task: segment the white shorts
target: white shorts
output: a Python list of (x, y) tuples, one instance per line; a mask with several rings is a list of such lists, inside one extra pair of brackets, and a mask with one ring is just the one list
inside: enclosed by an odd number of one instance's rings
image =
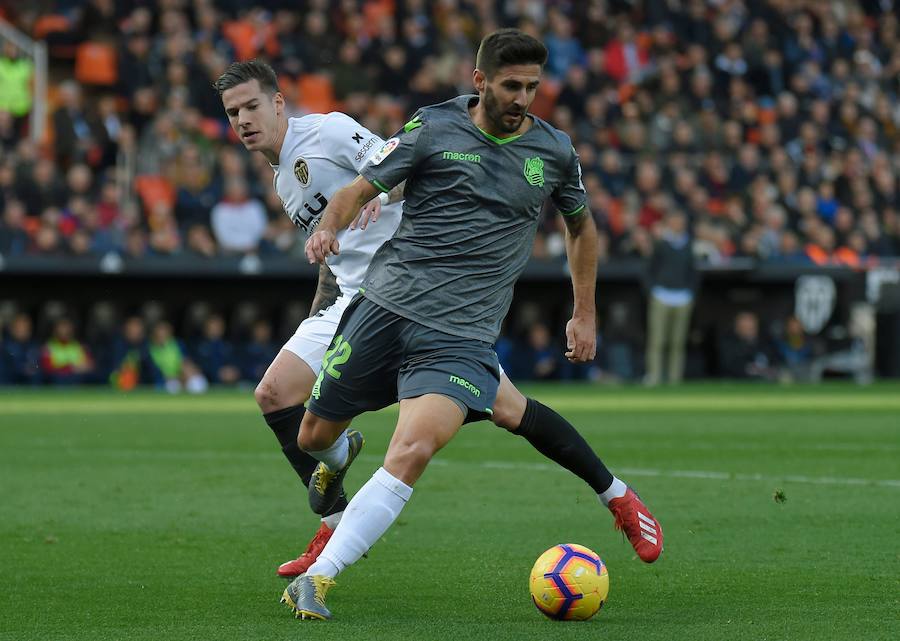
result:
[[(353, 297), (343, 294), (333, 304), (313, 317), (305, 319), (299, 326), (293, 336), (283, 345), (283, 349), (291, 352), (307, 363), (315, 375), (319, 373), (324, 355), (331, 343), (340, 320), (346, 308)], [(502, 366), (498, 364), (500, 375), (505, 375)]]
[(293, 336), (281, 348), (293, 353), (309, 365), (314, 374), (318, 375), (324, 355), (331, 343), (333, 337), (343, 313), (352, 298), (346, 295), (341, 295), (332, 305), (313, 316), (304, 320), (299, 326)]

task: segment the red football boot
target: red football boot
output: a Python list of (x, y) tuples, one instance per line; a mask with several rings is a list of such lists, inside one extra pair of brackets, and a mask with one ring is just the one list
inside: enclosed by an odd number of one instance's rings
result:
[(297, 559), (281, 564), (277, 570), (277, 574), (282, 577), (291, 579), (304, 573), (316, 560), (331, 537), (334, 531), (323, 522), (320, 527), (308, 545), (305, 551)]
[(612, 512), (615, 518), (615, 528), (623, 531), (641, 560), (647, 563), (652, 563), (659, 557), (663, 549), (663, 534), (661, 526), (637, 494), (629, 487), (624, 496), (611, 500), (608, 505), (608, 509)]

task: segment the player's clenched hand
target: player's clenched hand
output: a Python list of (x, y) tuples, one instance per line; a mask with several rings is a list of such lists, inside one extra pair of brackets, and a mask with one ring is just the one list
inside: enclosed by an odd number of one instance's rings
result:
[(362, 208), (349, 226), (349, 230), (358, 228), (364, 231), (369, 223), (377, 222), (381, 210), (382, 204), (380, 198), (377, 196), (372, 199)]
[(306, 240), (305, 252), (310, 264), (315, 263), (324, 263), (328, 256), (339, 254), (339, 244), (334, 233), (328, 230), (317, 230)]
[(596, 336), (594, 320), (580, 317), (573, 317), (566, 325), (567, 350), (565, 356), (572, 363), (584, 363), (593, 360), (596, 354)]

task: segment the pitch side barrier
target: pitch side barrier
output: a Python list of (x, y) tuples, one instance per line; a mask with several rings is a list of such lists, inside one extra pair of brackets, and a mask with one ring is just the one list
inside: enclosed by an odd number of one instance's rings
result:
[[(65, 308), (82, 320), (88, 319), (91, 306), (108, 301), (123, 314), (137, 312), (150, 301), (157, 301), (178, 326), (189, 307), (200, 302), (227, 315), (238, 305), (251, 302), (274, 318), (289, 304), (307, 303), (313, 299), (318, 271), (301, 257), (260, 257), (201, 259), (190, 257), (156, 257), (133, 260), (112, 253), (102, 257), (0, 257), (0, 327), (15, 308), (40, 316), (48, 305)], [(738, 259), (719, 264), (698, 263), (701, 281), (692, 319), (689, 346), (696, 374), (715, 375), (715, 345), (728, 332), (737, 313), (750, 310), (760, 317), (760, 326), (776, 333), (787, 316), (797, 315), (807, 332), (828, 349), (838, 349), (854, 341), (863, 341), (872, 351), (877, 371), (881, 376), (900, 376), (900, 260), (890, 260), (862, 269), (796, 264), (761, 263), (748, 259)], [(646, 308), (645, 263), (637, 259), (606, 263), (599, 268), (597, 301), (601, 336), (631, 344), (637, 361), (642, 359)], [(569, 315), (571, 292), (565, 260), (531, 260), (518, 284), (505, 332), (521, 334), (529, 323), (541, 320), (559, 334)]]

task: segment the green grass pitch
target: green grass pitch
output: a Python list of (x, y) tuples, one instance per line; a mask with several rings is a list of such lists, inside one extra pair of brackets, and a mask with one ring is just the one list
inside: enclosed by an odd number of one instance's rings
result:
[[(328, 623), (296, 621), (278, 601), (284, 585), (274, 568), (299, 553), (316, 527), (304, 494), (247, 391), (173, 397), (147, 392), (124, 395), (96, 391), (0, 392), (0, 637), (3, 641), (352, 640), (402, 639), (557, 640), (891, 640), (900, 638), (900, 385), (883, 383), (866, 389), (837, 383), (818, 387), (703, 385), (657, 390), (564, 386), (530, 387), (526, 391), (569, 417), (617, 474), (637, 488), (664, 526), (666, 550), (656, 565), (641, 564), (586, 485), (541, 457), (524, 441), (486, 423), (467, 426), (427, 470), (400, 519), (362, 561), (340, 576), (327, 601), (336, 618)], [(562, 541), (585, 544), (603, 556), (611, 575), (610, 599), (599, 615), (587, 623), (558, 623), (543, 618), (530, 603), (526, 581), (533, 561), (547, 548)], [(380, 464), (396, 415), (396, 408), (358, 419), (368, 443), (347, 477), (348, 490), (356, 490)]]

